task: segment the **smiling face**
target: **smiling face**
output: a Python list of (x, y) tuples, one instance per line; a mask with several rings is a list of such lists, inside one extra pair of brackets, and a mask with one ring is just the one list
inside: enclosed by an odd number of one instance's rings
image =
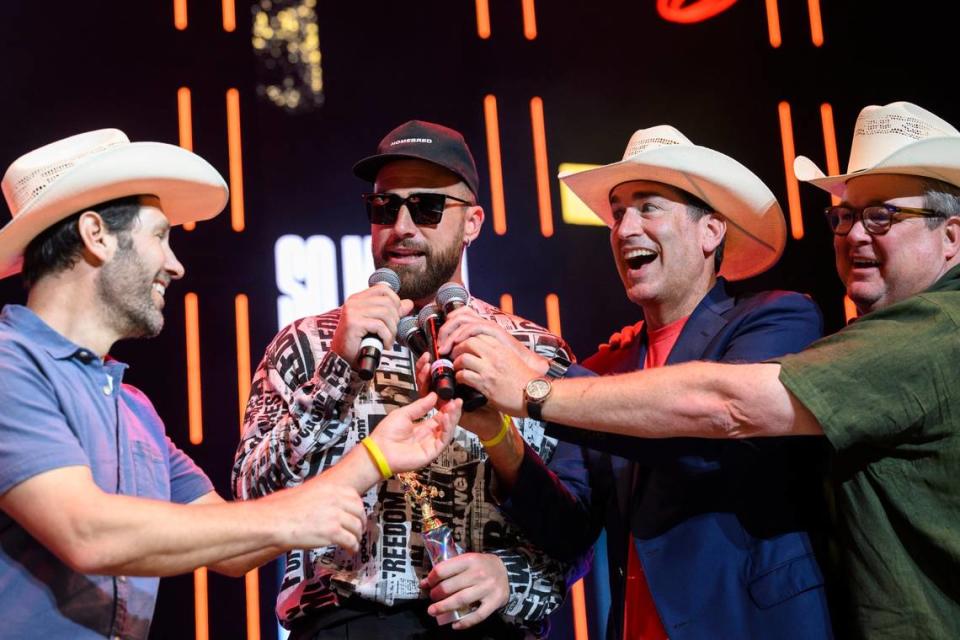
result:
[[(484, 215), (482, 208), (475, 205), (465, 205), (448, 198), (440, 223), (433, 225), (416, 225), (411, 217), (406, 205), (401, 207), (394, 224), (371, 225), (372, 249), (375, 267), (389, 267), (401, 277), (400, 297), (423, 302), (435, 296), (437, 289), (446, 282), (460, 281), (460, 267), (463, 248), (479, 235)], [(453, 173), (433, 163), (417, 160), (397, 160), (384, 165), (378, 173), (374, 188), (377, 193), (392, 193), (404, 198), (414, 193), (443, 193), (474, 203), (475, 197), (463, 181)]]
[(610, 237), (614, 258), (629, 299), (642, 307), (649, 323), (660, 317), (664, 323), (688, 315), (715, 281), (713, 254), (723, 238), (725, 223), (717, 216), (709, 214), (698, 217), (692, 215), (685, 196), (681, 191), (665, 184), (647, 181), (632, 181), (615, 186), (609, 195), (614, 221)]
[(127, 338), (157, 336), (165, 323), (162, 313), (166, 288), (172, 280), (181, 278), (184, 273), (183, 265), (178, 261), (169, 244), (170, 225), (155, 198), (143, 198), (137, 219), (130, 230), (116, 233), (116, 248), (111, 258), (104, 263), (96, 278), (96, 293), (105, 317), (117, 335)]
[[(942, 223), (931, 229), (924, 218), (909, 218), (894, 223), (885, 234), (873, 236), (865, 232), (862, 221), (857, 221), (846, 236), (834, 236), (837, 271), (859, 312), (865, 314), (900, 301), (928, 288), (953, 265), (949, 262), (954, 255), (951, 237), (956, 222)], [(925, 207), (924, 190), (925, 180), (914, 176), (873, 174), (854, 178), (847, 183), (843, 205), (857, 208), (881, 204), (920, 208)]]

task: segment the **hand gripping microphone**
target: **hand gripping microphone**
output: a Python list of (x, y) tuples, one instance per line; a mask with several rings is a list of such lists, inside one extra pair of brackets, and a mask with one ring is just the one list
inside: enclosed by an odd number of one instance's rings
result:
[(402, 317), (398, 325), (398, 341), (412, 352), (415, 360), (428, 351), (429, 347), (423, 333), (417, 325), (417, 317), (413, 315)]
[(431, 367), (431, 390), (435, 391), (442, 400), (450, 400), (454, 395), (456, 386), (452, 362), (448, 359), (441, 356), (437, 350), (437, 333), (443, 320), (442, 311), (435, 303), (424, 307), (418, 315), (418, 324), (426, 339), (428, 349), (433, 361)]
[[(466, 305), (469, 300), (469, 294), (466, 288), (456, 283), (446, 283), (439, 288), (436, 299), (437, 303), (443, 310), (446, 315)], [(456, 383), (455, 397), (463, 399), (463, 410), (469, 412), (476, 410), (486, 404), (487, 398), (472, 386)]]
[[(380, 337), (376, 334), (367, 334), (361, 341), (357, 359), (357, 369), (359, 377), (365, 381), (372, 379), (379, 364), (384, 345)], [(368, 279), (368, 286), (380, 285), (387, 286), (396, 293), (400, 288), (400, 280), (398, 275), (393, 271), (387, 268), (379, 268)]]

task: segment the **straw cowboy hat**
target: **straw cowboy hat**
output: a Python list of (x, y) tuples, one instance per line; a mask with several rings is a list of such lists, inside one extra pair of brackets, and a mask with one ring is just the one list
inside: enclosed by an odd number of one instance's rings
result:
[(222, 211), (227, 202), (228, 190), (223, 178), (209, 163), (193, 153), (176, 146), (154, 142), (131, 142), (123, 132), (116, 129), (104, 129), (75, 135), (49, 144), (19, 157), (7, 170), (0, 185), (13, 219), (0, 230), (0, 279), (21, 271), (23, 251), (37, 235), (59, 221), (90, 206), (117, 198), (136, 195), (152, 195), (158, 198), (162, 209), (172, 225), (212, 218)]
[(622, 161), (584, 171), (559, 175), (560, 179), (595, 213), (609, 226), (614, 225), (609, 196), (612, 189), (625, 182), (640, 180), (659, 182), (682, 190), (702, 200), (727, 221), (726, 241), (720, 274), (730, 280), (739, 280), (762, 273), (775, 264), (783, 252), (786, 236), (785, 219), (775, 196), (757, 176), (737, 161), (719, 152), (694, 144), (674, 127), (665, 124), (636, 131), (629, 140)]
[(798, 156), (794, 162), (794, 171), (797, 178), (834, 194), (842, 196), (850, 179), (867, 174), (901, 174), (933, 178), (960, 187), (960, 131), (936, 115), (916, 105), (901, 101), (882, 106), (870, 105), (861, 110), (856, 121), (848, 166), (845, 174), (827, 177), (808, 157)]

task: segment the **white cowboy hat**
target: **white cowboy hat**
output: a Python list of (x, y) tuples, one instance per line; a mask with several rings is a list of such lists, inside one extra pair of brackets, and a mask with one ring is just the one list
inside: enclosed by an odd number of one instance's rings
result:
[(737, 161), (719, 152), (694, 144), (674, 127), (666, 124), (636, 131), (631, 137), (621, 161), (593, 169), (559, 175), (560, 179), (595, 213), (609, 226), (613, 226), (613, 215), (609, 200), (610, 190), (622, 183), (637, 180), (660, 182), (682, 190), (702, 200), (727, 221), (726, 240), (720, 274), (730, 280), (739, 280), (762, 273), (774, 265), (783, 252), (786, 236), (785, 220), (775, 196), (757, 176)]
[(123, 132), (116, 129), (105, 129), (75, 135), (52, 143), (21, 156), (7, 170), (0, 185), (13, 219), (0, 230), (0, 279), (21, 271), (23, 251), (37, 235), (57, 222), (90, 206), (117, 198), (136, 195), (156, 195), (171, 225), (212, 218), (222, 211), (227, 201), (228, 189), (221, 175), (202, 158), (180, 147), (156, 142), (131, 142)]
[(936, 115), (916, 105), (900, 101), (881, 106), (866, 106), (859, 114), (855, 126), (847, 173), (828, 177), (808, 157), (798, 156), (794, 162), (794, 172), (798, 180), (810, 183), (833, 194), (843, 196), (848, 179), (869, 174), (901, 174), (933, 178), (960, 187), (960, 131)]

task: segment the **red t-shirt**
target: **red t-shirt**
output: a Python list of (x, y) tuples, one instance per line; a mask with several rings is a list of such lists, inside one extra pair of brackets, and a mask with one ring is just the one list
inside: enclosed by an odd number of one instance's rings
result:
[[(632, 534), (629, 539), (627, 578), (625, 592), (624, 638), (631, 640), (667, 640), (668, 636), (658, 616), (651, 593), (635, 548)], [(668, 357), (689, 317), (687, 316), (655, 330), (647, 329), (647, 349), (644, 365), (645, 370), (662, 366)]]

